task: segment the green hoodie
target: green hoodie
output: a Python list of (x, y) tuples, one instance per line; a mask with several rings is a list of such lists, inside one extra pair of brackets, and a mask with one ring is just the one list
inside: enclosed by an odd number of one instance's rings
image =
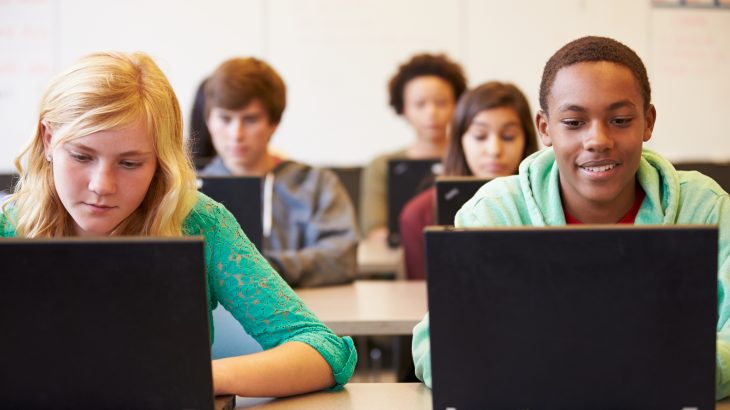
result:
[[(646, 194), (635, 220), (636, 225), (706, 224), (719, 226), (718, 282), (718, 301), (716, 395), (718, 399), (730, 395), (730, 300), (730, 296), (724, 297), (730, 290), (730, 196), (713, 180), (697, 172), (691, 171), (676, 171), (670, 162), (654, 152), (644, 149), (636, 178)], [(565, 218), (560, 195), (558, 169), (552, 148), (534, 153), (520, 164), (518, 175), (498, 178), (483, 186), (456, 214), (455, 227), (507, 226), (546, 226), (565, 225)], [(413, 353), (417, 376), (430, 387), (431, 383), (430, 348), (428, 320), (427, 316), (414, 330)]]

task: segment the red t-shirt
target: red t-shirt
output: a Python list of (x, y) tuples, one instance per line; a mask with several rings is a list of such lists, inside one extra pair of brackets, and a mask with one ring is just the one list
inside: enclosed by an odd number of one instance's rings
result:
[[(641, 186), (637, 182), (636, 187), (636, 193), (635, 200), (632, 206), (629, 211), (625, 214), (617, 224), (634, 224), (637, 215), (643, 201), (645, 197), (645, 192)], [(566, 224), (584, 224), (582, 222), (571, 215), (564, 208), (564, 213)]]

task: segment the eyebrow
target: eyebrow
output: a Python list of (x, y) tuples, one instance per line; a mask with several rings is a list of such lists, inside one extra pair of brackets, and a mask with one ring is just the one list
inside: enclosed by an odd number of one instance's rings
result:
[[(154, 154), (150, 151), (130, 150), (132, 151), (127, 151), (119, 154), (118, 157), (137, 156), (148, 156)], [(68, 142), (64, 145), (68, 145), (78, 149), (80, 149), (96, 155), (97, 151), (90, 147), (84, 144), (76, 142)]]
[[(635, 104), (629, 100), (623, 100), (612, 103), (608, 106), (608, 110), (611, 111), (621, 108), (625, 107), (632, 108), (636, 108)], [(580, 112), (587, 112), (587, 108), (574, 104), (567, 103), (558, 107), (559, 112), (573, 111)]]
[[(489, 128), (489, 124), (474, 120), (476, 121), (472, 121), (471, 126), (478, 126), (484, 128)], [(508, 122), (503, 124), (501, 128), (506, 128), (512, 126), (520, 126), (519, 122), (514, 121), (510, 121)]]

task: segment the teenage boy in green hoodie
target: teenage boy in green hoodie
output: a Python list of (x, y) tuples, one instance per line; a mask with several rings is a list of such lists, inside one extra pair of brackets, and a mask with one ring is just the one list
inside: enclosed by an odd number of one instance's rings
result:
[[(540, 87), (540, 109), (535, 119), (539, 136), (548, 149), (533, 154), (521, 163), (518, 175), (496, 179), (483, 187), (458, 212), (455, 222), (456, 227), (502, 226), (550, 226), (581, 223), (602, 224), (624, 223), (642, 225), (703, 224), (719, 225), (718, 298), (716, 397), (720, 399), (730, 395), (730, 295), (726, 296), (730, 291), (730, 196), (713, 180), (696, 172), (676, 171), (669, 161), (642, 147), (651, 138), (656, 116), (645, 66), (639, 57), (628, 47), (612, 39), (600, 37), (585, 37), (568, 43), (546, 62)], [(413, 354), (417, 376), (431, 387), (431, 373), (428, 316), (414, 329)]]

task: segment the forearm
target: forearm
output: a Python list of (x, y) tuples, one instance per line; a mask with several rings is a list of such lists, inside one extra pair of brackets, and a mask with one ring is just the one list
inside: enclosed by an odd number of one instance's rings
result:
[(249, 355), (215, 360), (212, 363), (214, 391), (216, 395), (229, 394), (252, 397), (275, 397), (286, 396), (319, 390), (333, 386), (335, 382), (332, 370), (326, 360), (312, 347), (304, 343), (295, 341), (286, 343), (266, 351)]

